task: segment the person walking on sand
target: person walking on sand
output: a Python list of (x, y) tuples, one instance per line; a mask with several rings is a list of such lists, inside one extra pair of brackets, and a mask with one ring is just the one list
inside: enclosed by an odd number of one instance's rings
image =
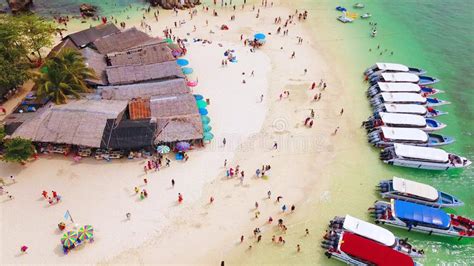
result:
[(252, 69), (251, 74), (251, 75), (249, 76), (254, 77), (254, 69), (253, 71)]
[(267, 193), (267, 196), (269, 200), (271, 197), (271, 192), (270, 189)]
[(273, 221), (273, 218), (270, 216), (268, 220), (268, 222), (270, 225)]
[(223, 143), (224, 148), (226, 144), (226, 138), (223, 138), (223, 142), (222, 140)]
[(278, 196), (277, 198), (277, 202), (281, 202), (280, 201), (283, 197), (282, 196)]
[(211, 196), (210, 199), (210, 203), (211, 205), (214, 201), (214, 197)]
[(180, 205), (183, 201), (183, 197), (181, 193), (178, 193), (178, 202)]
[(24, 246), (21, 246), (20, 250), (22, 254), (26, 254), (27, 252), (28, 247), (26, 245), (22, 245)]
[(340, 127), (337, 127), (334, 132), (333, 135), (336, 135), (339, 128)]
[(258, 209), (259, 205), (258, 202), (255, 202), (255, 209)]
[(309, 230), (307, 227), (305, 230), (305, 236), (308, 236), (309, 234)]
[(273, 149), (278, 149), (278, 143), (275, 141), (274, 140)]
[(297, 244), (297, 252), (299, 253), (301, 250), (300, 244)]
[(12, 182), (12, 183), (16, 183), (15, 177), (12, 175), (11, 174), (10, 179)]
[(315, 114), (314, 109), (311, 109), (311, 113), (310, 114), (311, 118), (314, 118)]
[(241, 235), (240, 239), (240, 243), (242, 243), (244, 240), (244, 235)]
[(287, 208), (285, 204), (282, 206), (282, 212), (285, 212)]
[(258, 219), (260, 214), (260, 211), (256, 211), (255, 214), (255, 218)]
[(228, 166), (227, 165), (227, 159), (225, 159), (224, 162), (224, 167)]
[(343, 107), (340, 112), (341, 117), (342, 116), (344, 111)]
[(134, 189), (136, 195), (137, 193), (138, 195), (139, 191), (138, 187), (135, 187)]
[(264, 96), (263, 93), (260, 97), (260, 103), (264, 102), (263, 101)]
[(295, 57), (295, 52), (294, 50), (291, 56), (291, 59), (294, 59)]
[(173, 179), (171, 180), (172, 188), (174, 188), (175, 184), (175, 180)]
[(316, 84), (314, 81), (311, 86), (311, 90), (314, 90), (316, 86)]
[(131, 213), (129, 212), (127, 212), (126, 215), (127, 220), (130, 220), (131, 218)]
[(257, 242), (260, 242), (262, 238), (262, 235), (259, 235), (257, 238)]
[(147, 178), (144, 178), (144, 183), (146, 186), (148, 182)]
[(294, 212), (295, 208), (295, 205), (292, 205), (291, 208), (291, 212)]

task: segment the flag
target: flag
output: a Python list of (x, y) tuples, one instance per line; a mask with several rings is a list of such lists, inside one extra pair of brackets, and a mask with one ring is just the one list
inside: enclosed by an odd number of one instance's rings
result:
[(64, 219), (67, 220), (70, 218), (69, 210), (68, 209), (64, 215)]

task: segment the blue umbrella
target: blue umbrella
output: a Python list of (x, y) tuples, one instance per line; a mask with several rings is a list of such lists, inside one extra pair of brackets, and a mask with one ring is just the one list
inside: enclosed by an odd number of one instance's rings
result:
[(179, 66), (185, 66), (189, 64), (189, 61), (185, 59), (177, 59), (177, 61), (176, 61)]
[(203, 135), (203, 140), (208, 141), (212, 140), (214, 137), (214, 135), (213, 134), (209, 132), (205, 132)]
[(210, 118), (208, 116), (204, 115), (202, 117), (201, 115), (201, 120), (203, 124), (207, 124), (210, 123)]
[(187, 75), (193, 73), (193, 69), (188, 67), (183, 67), (182, 69), (183, 73)]
[(198, 94), (195, 94), (194, 96), (197, 101), (204, 99), (203, 98), (203, 96)]
[(212, 129), (212, 127), (208, 124), (203, 124), (203, 131), (206, 132), (210, 132)]
[(199, 110), (200, 115), (207, 115), (208, 113), (207, 109), (203, 108), (202, 108), (197, 109)]
[(266, 38), (265, 34), (261, 33), (258, 33), (254, 35), (254, 38), (258, 40), (262, 40)]

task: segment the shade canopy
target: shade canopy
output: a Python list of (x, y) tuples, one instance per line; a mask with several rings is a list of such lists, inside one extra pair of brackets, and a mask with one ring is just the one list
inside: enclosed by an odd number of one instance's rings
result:
[(173, 40), (170, 38), (166, 38), (164, 41), (169, 44), (173, 43)]
[(392, 209), (393, 213), (397, 218), (410, 221), (412, 223), (422, 223), (438, 227), (445, 228), (449, 228), (451, 220), (450, 216), (447, 213), (440, 209), (419, 204), (398, 200), (392, 200)]
[(198, 100), (196, 103), (199, 109), (200, 108), (206, 108), (207, 106), (207, 105), (206, 101), (202, 100)]
[(400, 157), (411, 159), (420, 160), (424, 160), (443, 163), (448, 162), (449, 158), (449, 154), (445, 151), (441, 149), (428, 147), (422, 147), (409, 145), (399, 144), (394, 144), (395, 150), (396, 155)]
[(193, 73), (193, 69), (188, 67), (184, 67), (183, 66), (182, 71), (185, 75), (191, 74)]
[(401, 64), (391, 63), (376, 63), (377, 68), (381, 70), (397, 71), (401, 72), (405, 72), (409, 71), (409, 68), (406, 66)]
[(212, 140), (214, 137), (214, 135), (210, 132), (205, 132), (203, 135), (203, 140), (208, 141)]
[(254, 38), (257, 40), (264, 40), (266, 37), (266, 35), (262, 33), (258, 33), (254, 35)]
[(207, 109), (203, 108), (199, 108), (199, 113), (202, 115), (207, 115), (208, 113)]
[(439, 193), (436, 189), (431, 186), (421, 183), (397, 177), (393, 177), (393, 189), (401, 193), (408, 194), (423, 198), (431, 201), (435, 201), (439, 198)]
[(62, 239), (61, 237), (61, 242), (64, 247), (69, 248), (73, 246), (77, 241), (78, 236), (77, 232), (71, 231), (68, 232), (63, 234)]
[(203, 131), (205, 132), (209, 132), (213, 129), (212, 128), (209, 124), (204, 124), (203, 127)]
[(208, 124), (210, 122), (210, 118), (208, 116), (204, 115), (202, 117), (201, 115), (201, 120), (203, 124)]
[(178, 142), (176, 145), (176, 149), (179, 151), (185, 151), (189, 150), (190, 146), (191, 145), (187, 142), (185, 142), (181, 141), (183, 142)]
[(399, 72), (395, 72), (397, 73), (383, 73), (381, 74), (385, 82), (411, 82), (416, 83), (420, 80), (419, 76), (416, 75), (411, 73)]
[(187, 66), (189, 63), (190, 62), (186, 59), (177, 59), (176, 63), (180, 66)]
[(392, 113), (397, 113), (414, 114), (425, 115), (427, 111), (425, 106), (420, 105), (416, 104), (385, 104), (384, 106), (387, 112)]
[(416, 141), (425, 143), (429, 140), (429, 135), (425, 132), (419, 129), (415, 128), (401, 128), (387, 127), (383, 126), (385, 127), (381, 127), (384, 138), (391, 140), (408, 141)]
[(387, 246), (394, 246), (396, 239), (393, 233), (386, 229), (351, 216), (346, 214), (343, 225), (344, 229), (354, 233), (361, 236), (371, 239)]
[(385, 103), (410, 103), (425, 104), (427, 100), (421, 94), (415, 93), (394, 92), (393, 93), (389, 92), (382, 92), (381, 95)]
[(203, 96), (199, 94), (195, 94), (194, 97), (196, 100), (202, 100), (203, 98)]
[(418, 93), (421, 91), (421, 87), (418, 85), (414, 83), (404, 82), (397, 83), (389, 82), (378, 82), (376, 86), (378, 86), (382, 92), (412, 92)]
[(194, 87), (198, 85), (198, 82), (196, 81), (187, 81), (187, 86), (192, 87)]
[(161, 154), (166, 154), (170, 152), (170, 148), (168, 146), (164, 145), (160, 145), (158, 146), (157, 147), (157, 152)]
[(384, 124), (389, 125), (407, 125), (419, 127), (425, 127), (426, 125), (426, 119), (422, 116), (418, 115), (404, 114), (390, 113), (380, 112), (379, 114)]
[(93, 227), (90, 225), (85, 225), (80, 228), (79, 227), (78, 234), (78, 239), (82, 241), (86, 240), (90, 240), (93, 239)]

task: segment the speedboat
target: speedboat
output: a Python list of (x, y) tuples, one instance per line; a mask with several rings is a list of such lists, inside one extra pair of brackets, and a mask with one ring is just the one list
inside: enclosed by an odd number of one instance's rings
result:
[(369, 119), (363, 122), (363, 125), (369, 133), (383, 126), (386, 126), (396, 128), (416, 128), (428, 132), (440, 130), (446, 127), (446, 124), (441, 123), (434, 119), (430, 118), (426, 118), (419, 115), (400, 114), (380, 112), (377, 116), (369, 117)]
[(403, 128), (387, 127), (383, 126), (378, 129), (368, 134), (368, 142), (377, 147), (386, 147), (391, 146), (396, 143), (404, 144), (408, 144), (416, 146), (429, 147), (434, 147), (446, 145), (451, 144), (455, 141), (454, 138), (432, 133), (428, 133), (416, 128)]
[(422, 87), (416, 84), (412, 83), (401, 83), (381, 82), (377, 82), (377, 84), (370, 86), (367, 92), (367, 97), (373, 97), (380, 93), (412, 93), (421, 94), (421, 96), (425, 97), (429, 95), (433, 95), (442, 91), (432, 88), (426, 87)]
[(344, 23), (348, 23), (353, 22), (353, 19), (348, 17), (344, 15), (340, 16), (339, 16), (336, 18), (340, 21)]
[(393, 113), (404, 114), (409, 114), (420, 115), (429, 118), (435, 117), (449, 113), (447, 112), (436, 110), (431, 107), (427, 107), (422, 105), (414, 104), (384, 104), (373, 108), (376, 115), (381, 112)]
[(435, 98), (425, 98), (420, 94), (416, 93), (394, 92), (383, 92), (373, 96), (370, 100), (371, 105), (374, 107), (387, 103), (390, 104), (416, 104), (430, 106), (439, 106), (447, 104), (450, 104), (450, 102), (442, 100)]
[(380, 201), (376, 201), (373, 208), (370, 209), (375, 217), (375, 223), (380, 223), (412, 231), (427, 233), (429, 235), (437, 235), (442, 236), (457, 237), (460, 239), (464, 237), (469, 238), (474, 238), (474, 221), (464, 217), (447, 213), (441, 209), (405, 201), (397, 200), (392, 199), (390, 202)]
[(392, 265), (403, 266), (410, 266), (419, 265), (409, 256), (377, 242), (358, 235), (347, 231), (345, 231), (338, 235), (335, 233), (335, 238), (327, 245), (322, 245), (322, 247), (326, 249), (325, 255), (329, 258), (334, 258), (350, 265), (385, 265), (389, 261)]
[(391, 180), (384, 180), (379, 183), (378, 188), (382, 198), (402, 200), (438, 208), (447, 207), (456, 207), (463, 206), (464, 202), (447, 193), (439, 191), (435, 188), (426, 184), (420, 183), (402, 178), (396, 177)]
[(344, 217), (336, 217), (330, 221), (329, 228), (330, 231), (326, 234), (325, 239), (321, 244), (330, 244), (332, 232), (336, 232), (339, 236), (343, 232), (347, 231), (374, 241), (415, 258), (424, 256), (423, 250), (416, 249), (406, 240), (397, 238), (393, 233), (384, 228), (348, 215)]
[(423, 69), (405, 66), (405, 65), (394, 63), (376, 63), (376, 64), (370, 67), (364, 71), (364, 75), (367, 77), (373, 74), (389, 73), (396, 72), (402, 72), (411, 73), (417, 75), (421, 75), (426, 74), (427, 71)]
[(365, 6), (365, 5), (361, 3), (357, 3), (352, 6), (355, 8), (364, 8)]
[(362, 19), (367, 19), (371, 17), (372, 15), (370, 13), (366, 13), (362, 15), (361, 16)]
[(368, 79), (369, 81), (372, 85), (378, 82), (408, 82), (418, 84), (424, 86), (433, 84), (439, 82), (439, 79), (433, 77), (417, 75), (412, 73), (402, 72), (392, 72), (394, 73), (390, 73), (372, 74)]
[(337, 6), (336, 9), (338, 11), (343, 12), (347, 11), (347, 9), (341, 6)]
[(467, 158), (447, 152), (441, 149), (429, 147), (422, 147), (400, 144), (394, 144), (394, 146), (384, 148), (380, 154), (380, 159), (385, 163), (391, 165), (412, 168), (431, 170), (445, 170), (468, 167), (471, 163)]

